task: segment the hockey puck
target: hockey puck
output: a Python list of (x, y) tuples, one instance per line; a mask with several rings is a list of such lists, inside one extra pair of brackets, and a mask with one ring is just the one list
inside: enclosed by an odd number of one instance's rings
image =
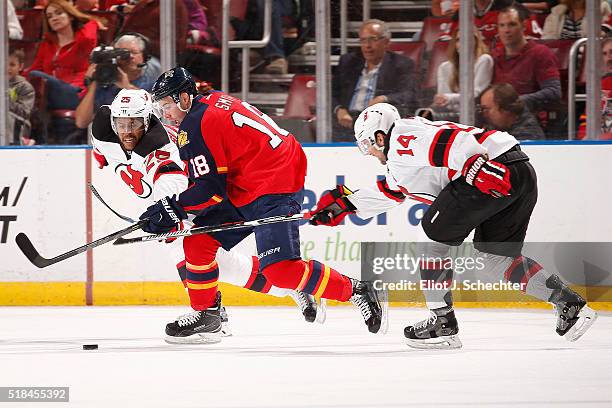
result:
[(96, 350), (98, 349), (98, 345), (96, 344), (86, 344), (82, 346), (83, 350)]

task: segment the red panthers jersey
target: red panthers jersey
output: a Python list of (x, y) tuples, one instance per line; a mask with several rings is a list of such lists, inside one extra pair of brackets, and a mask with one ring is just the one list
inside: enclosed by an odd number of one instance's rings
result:
[(306, 157), (300, 144), (290, 133), (280, 127), (266, 115), (253, 106), (232, 96), (219, 92), (213, 92), (203, 96), (199, 96), (194, 99), (192, 107), (180, 126), (177, 139), (181, 159), (187, 163), (191, 185), (179, 198), (179, 203), (188, 211), (201, 210), (228, 198), (234, 206), (241, 207), (264, 195), (296, 192), (303, 188), (307, 164)]

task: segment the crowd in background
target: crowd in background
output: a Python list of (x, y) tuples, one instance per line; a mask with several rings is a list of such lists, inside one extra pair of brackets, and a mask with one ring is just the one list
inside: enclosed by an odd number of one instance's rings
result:
[[(9, 117), (7, 133), (12, 144), (87, 144), (87, 129), (98, 107), (110, 103), (121, 89), (149, 89), (160, 74), (159, 0), (0, 0), (8, 3), (9, 58), (7, 68), (9, 83)], [(474, 0), (474, 92), (477, 108), (477, 125), (492, 129), (505, 130), (522, 139), (567, 138), (567, 63), (558, 51), (569, 47), (573, 41), (586, 36), (585, 0), (540, 1)], [(435, 45), (416, 58), (393, 51), (393, 36), (388, 24), (379, 18), (363, 21), (358, 33), (359, 46), (340, 56), (338, 64), (333, 67), (332, 94), (333, 141), (353, 141), (352, 127), (355, 119), (363, 109), (377, 102), (388, 102), (398, 107), (403, 115), (420, 115), (435, 120), (457, 121), (459, 117), (459, 0), (431, 0), (431, 20), (440, 22)], [(221, 0), (176, 0), (176, 48), (179, 63), (192, 71), (206, 89), (220, 86), (220, 48)], [(280, 78), (304, 72), (291, 64), (291, 53), (308, 54), (307, 45), (314, 37), (313, 0), (273, 0), (271, 37), (268, 46), (250, 55), (251, 72)], [(232, 10), (232, 39), (259, 39), (263, 30), (264, 0), (238, 0), (240, 11)], [(612, 42), (604, 40), (602, 65), (604, 97), (602, 105), (604, 135), (609, 134), (607, 99), (612, 69)], [(607, 1), (601, 0), (601, 36), (605, 38), (612, 29), (611, 9)], [(311, 106), (300, 119), (311, 124), (314, 119), (314, 110)], [(425, 87), (426, 76), (435, 76), (435, 87)], [(425, 28), (412, 39), (424, 40)], [(292, 129), (298, 138), (304, 128)], [(577, 137), (584, 137), (583, 122)], [(237, 56), (233, 55), (233, 66), (238, 66)]]

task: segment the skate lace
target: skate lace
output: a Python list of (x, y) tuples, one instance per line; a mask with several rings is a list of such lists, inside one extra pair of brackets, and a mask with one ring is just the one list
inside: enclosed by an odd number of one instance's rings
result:
[(293, 291), (292, 296), (300, 308), (302, 312), (307, 309), (310, 305), (310, 300), (308, 296), (305, 292), (299, 291)]
[(190, 325), (196, 323), (200, 317), (200, 311), (193, 311), (193, 312), (180, 316), (177, 320), (177, 324), (182, 327)]
[(302, 311), (304, 311), (309, 305), (309, 301), (307, 296), (306, 293), (298, 291), (296, 294), (299, 305)]
[(367, 301), (363, 296), (358, 295), (351, 297), (351, 302), (356, 306), (358, 307), (363, 317), (366, 322), (372, 316), (372, 312), (370, 307)]
[(426, 327), (431, 324), (435, 324), (435, 321), (436, 323), (438, 317), (435, 313), (431, 313), (429, 317), (426, 319), (422, 321), (415, 324), (415, 329), (422, 329)]

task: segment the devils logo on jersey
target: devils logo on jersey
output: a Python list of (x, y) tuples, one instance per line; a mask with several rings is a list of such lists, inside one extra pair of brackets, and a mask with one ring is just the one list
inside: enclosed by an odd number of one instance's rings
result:
[(135, 194), (141, 198), (148, 198), (152, 193), (152, 188), (143, 178), (143, 174), (139, 171), (133, 169), (131, 165), (119, 164), (115, 169), (115, 171), (121, 178), (131, 189)]

